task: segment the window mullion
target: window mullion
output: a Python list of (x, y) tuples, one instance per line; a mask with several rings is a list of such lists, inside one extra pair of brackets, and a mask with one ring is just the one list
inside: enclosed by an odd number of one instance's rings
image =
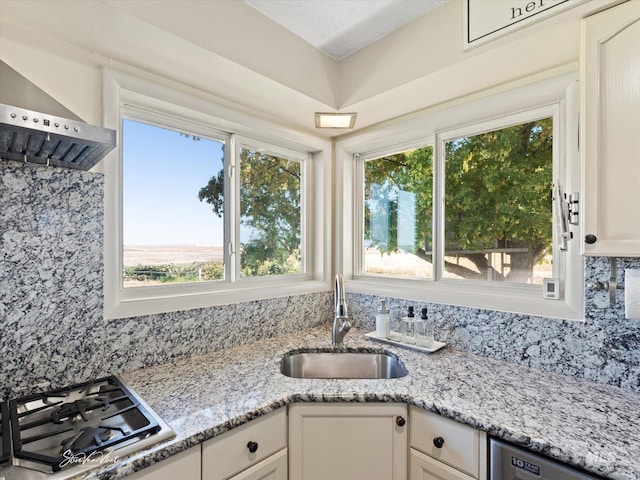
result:
[(228, 248), (225, 263), (229, 273), (227, 277), (231, 283), (236, 283), (240, 276), (239, 247), (240, 249), (239, 232), (240, 219), (239, 217), (240, 207), (239, 156), (239, 148), (236, 135), (231, 135), (229, 141), (229, 145), (227, 157), (227, 177), (225, 183), (225, 196), (228, 200), (224, 208), (228, 207), (225, 223), (226, 228), (225, 235), (225, 240)]
[(353, 226), (354, 238), (354, 244), (353, 271), (356, 275), (360, 275), (364, 274), (364, 257), (365, 253), (364, 242), (364, 214), (365, 208), (364, 183), (365, 185), (364, 171), (365, 159), (360, 155), (356, 154), (354, 157), (355, 178), (354, 199), (354, 210), (353, 214), (354, 218)]
[(432, 249), (433, 253), (432, 261), (433, 269), (433, 281), (440, 281), (443, 277), (444, 265), (445, 225), (445, 172), (446, 174), (445, 144), (444, 140), (437, 134), (434, 144), (434, 156), (435, 162), (433, 172), (433, 216), (432, 214), (433, 245)]
[(310, 220), (314, 216), (311, 210), (314, 188), (312, 179), (313, 177), (311, 170), (312, 166), (312, 155), (308, 154), (300, 166), (301, 170), (301, 175), (300, 188), (302, 193), (300, 197), (301, 248), (301, 273), (306, 274), (312, 273), (313, 269), (310, 259), (313, 254), (313, 228)]

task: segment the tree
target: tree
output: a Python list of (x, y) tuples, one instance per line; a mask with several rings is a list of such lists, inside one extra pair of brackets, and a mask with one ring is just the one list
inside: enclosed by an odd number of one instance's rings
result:
[[(446, 251), (455, 251), (459, 257), (467, 259), (475, 268), (447, 261), (445, 267), (448, 271), (467, 278), (486, 279), (490, 269), (494, 280), (526, 281), (531, 277), (533, 268), (549, 251), (552, 239), (552, 205), (550, 195), (552, 180), (552, 123), (550, 118), (473, 136), (453, 140), (446, 143), (445, 210)], [(414, 253), (427, 261), (432, 262), (430, 249), (433, 188), (432, 182), (433, 166), (431, 146), (367, 162), (365, 194), (373, 206), (378, 205), (371, 185), (383, 185), (416, 194), (416, 235)], [(510, 249), (510, 272), (505, 276), (488, 265), (485, 249)], [(384, 244), (371, 237), (369, 226), (371, 211), (371, 207), (365, 211), (367, 239), (382, 252), (391, 253), (399, 248), (394, 240), (396, 224), (389, 232), (390, 241)], [(393, 224), (394, 197), (390, 199)]]
[[(242, 147), (240, 154), (240, 203), (241, 235), (250, 237), (241, 245), (241, 269), (244, 276), (295, 273), (300, 272), (301, 216), (300, 202), (301, 184), (301, 167), (299, 163)], [(215, 214), (222, 218), (224, 211), (224, 170), (220, 170), (198, 193), (198, 198), (211, 204)]]
[[(546, 119), (473, 136), (453, 140), (446, 143), (445, 199), (446, 251), (453, 251), (468, 263), (445, 262), (445, 269), (465, 278), (486, 279), (490, 271), (494, 280), (527, 281), (532, 274), (533, 268), (549, 251), (552, 239), (552, 204), (550, 196), (552, 179), (552, 120)], [(300, 190), (301, 164), (249, 149), (241, 149), (240, 162), (240, 207), (241, 229), (250, 233), (250, 239), (242, 244), (241, 265), (244, 276), (298, 272), (301, 235)], [(365, 165), (365, 240), (384, 254), (394, 252), (407, 246), (398, 244), (398, 213), (400, 192), (411, 192), (415, 199), (415, 236), (410, 250), (419, 257), (432, 263), (433, 148), (426, 147), (369, 161)], [(224, 209), (224, 171), (219, 171), (199, 193), (199, 199), (211, 204), (215, 213), (221, 217)], [(505, 276), (488, 265), (485, 250), (510, 248), (510, 272)], [(383, 237), (377, 235), (371, 221), (376, 208), (388, 209), (389, 226)]]

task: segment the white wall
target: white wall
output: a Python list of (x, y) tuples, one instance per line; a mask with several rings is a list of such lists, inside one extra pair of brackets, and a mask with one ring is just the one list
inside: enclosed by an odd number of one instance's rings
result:
[[(3, 0), (0, 4), (0, 59), (82, 118), (91, 123), (101, 123), (100, 67), (107, 65), (159, 82), (172, 83), (174, 88), (203, 96), (220, 104), (295, 128), (313, 129), (313, 115), (306, 112), (328, 110), (334, 104), (336, 63), (265, 17), (255, 18), (255, 11), (241, 2), (148, 2), (124, 4), (138, 15), (147, 14), (144, 20), (117, 8), (119, 2), (105, 3), (94, 0), (73, 1), (63, 0), (34, 1), (30, 0)], [(180, 35), (153, 24), (183, 25)], [(202, 12), (193, 9), (199, 6), (215, 10)], [(164, 11), (173, 5), (174, 12)], [(247, 31), (261, 33), (252, 36)]]
[(592, 0), (520, 30), (467, 51), (462, 48), (462, 0), (454, 0), (339, 62), (331, 59), (240, 1), (228, 0), (179, 2), (175, 0), (153, 2), (138, 0), (78, 1), (66, 0), (1, 0), (0, 58), (9, 65), (86, 121), (99, 124), (101, 119), (99, 66), (106, 65), (168, 83), (226, 105), (290, 127), (325, 136), (341, 133), (317, 131), (313, 124), (313, 112), (339, 109), (358, 111), (357, 129), (515, 81), (528, 81), (531, 77), (553, 75), (577, 69), (580, 18), (612, 4), (616, 0)]
[(359, 111), (359, 116), (370, 115), (374, 122), (379, 122), (515, 81), (531, 81), (533, 77), (547, 77), (578, 69), (581, 18), (611, 5), (613, 0), (592, 0), (535, 24), (466, 51), (463, 48), (463, 0), (450, 0), (447, 4), (341, 61), (339, 73), (339, 107), (345, 110)]

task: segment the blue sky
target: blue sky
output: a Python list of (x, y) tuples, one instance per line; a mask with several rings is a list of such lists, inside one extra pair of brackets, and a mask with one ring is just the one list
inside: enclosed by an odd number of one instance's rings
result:
[(222, 143), (204, 138), (198, 141), (182, 136), (177, 132), (125, 119), (123, 131), (123, 242), (124, 246), (143, 245), (220, 245), (224, 243), (222, 219), (215, 215), (210, 205), (198, 199), (198, 192), (223, 167), (223, 156)]

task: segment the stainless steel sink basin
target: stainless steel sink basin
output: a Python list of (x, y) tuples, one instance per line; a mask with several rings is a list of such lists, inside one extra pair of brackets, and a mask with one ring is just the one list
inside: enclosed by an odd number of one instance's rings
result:
[(331, 351), (333, 352), (303, 352), (288, 354), (283, 357), (281, 364), (281, 373), (287, 376), (295, 378), (336, 379), (385, 379), (405, 377), (409, 373), (399, 359), (386, 353)]

